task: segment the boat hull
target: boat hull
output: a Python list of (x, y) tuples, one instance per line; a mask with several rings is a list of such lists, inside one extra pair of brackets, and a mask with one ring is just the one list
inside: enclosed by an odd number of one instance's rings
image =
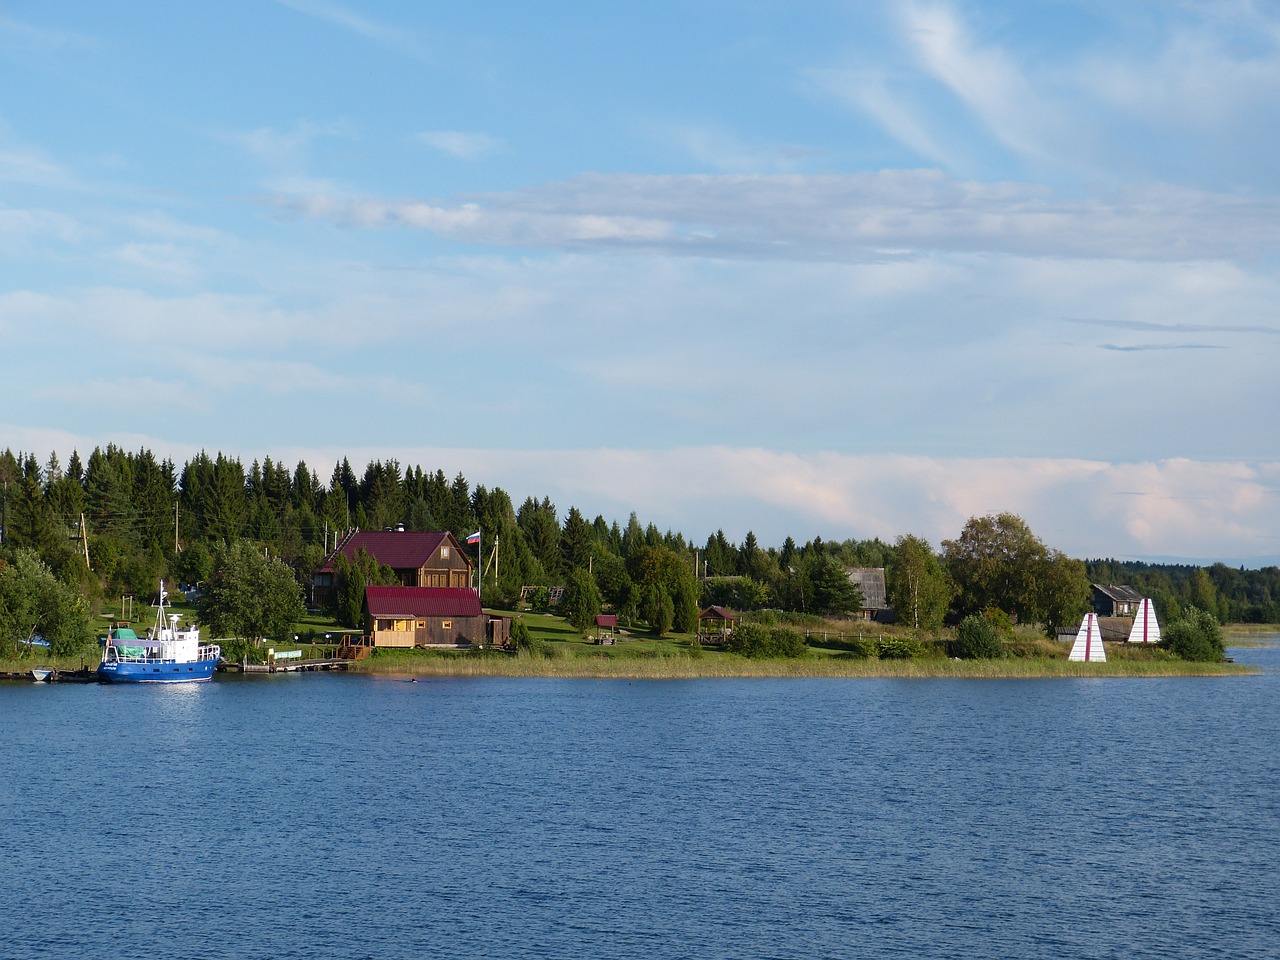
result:
[(213, 677), (218, 659), (203, 659), (198, 661), (184, 662), (145, 662), (104, 662), (99, 665), (97, 671), (99, 677), (107, 682), (135, 683), (175, 683), (208, 681)]

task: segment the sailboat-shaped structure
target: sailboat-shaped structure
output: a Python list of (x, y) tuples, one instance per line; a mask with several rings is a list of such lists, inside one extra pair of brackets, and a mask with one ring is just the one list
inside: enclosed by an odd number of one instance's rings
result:
[(1089, 612), (1085, 615), (1068, 658), (1070, 661), (1089, 662), (1106, 662), (1106, 657), (1096, 613)]
[(1149, 598), (1142, 600), (1128, 637), (1128, 643), (1158, 643), (1162, 638), (1153, 603)]

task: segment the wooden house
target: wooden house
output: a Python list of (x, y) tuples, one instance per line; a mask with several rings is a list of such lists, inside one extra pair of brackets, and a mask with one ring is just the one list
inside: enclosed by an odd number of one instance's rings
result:
[(1137, 591), (1126, 585), (1110, 585), (1092, 584), (1092, 608), (1099, 618), (1134, 617), (1143, 598)]
[(478, 594), (470, 588), (371, 586), (365, 590), (365, 626), (369, 644), (376, 647), (466, 647), (489, 643), (505, 645), (508, 634), (505, 618), (488, 616), (482, 610)]
[(395, 573), (401, 585), (407, 587), (468, 589), (472, 587), (472, 562), (452, 533), (445, 531), (408, 531), (399, 529), (380, 531), (359, 531), (349, 534), (327, 558), (314, 577), (313, 604), (325, 607), (334, 597), (337, 558), (340, 554), (353, 562), (362, 549), (379, 564), (390, 567)]

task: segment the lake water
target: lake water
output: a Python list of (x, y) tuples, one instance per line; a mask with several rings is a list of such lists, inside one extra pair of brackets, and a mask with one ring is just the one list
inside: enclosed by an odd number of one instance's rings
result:
[(1276, 958), (1280, 946), (1280, 647), (1235, 650), (1238, 659), (1264, 665), (1263, 676), (1230, 679), (580, 681), (477, 679), (407, 681), (322, 674), (233, 679), (181, 687), (0, 684), (0, 895), (0, 957), (9, 958), (768, 958)]

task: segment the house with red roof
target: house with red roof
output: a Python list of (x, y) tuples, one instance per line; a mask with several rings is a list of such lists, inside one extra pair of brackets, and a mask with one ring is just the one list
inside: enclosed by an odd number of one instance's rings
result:
[(482, 610), (478, 594), (470, 588), (369, 586), (365, 595), (365, 624), (368, 641), (376, 647), (467, 647), (489, 642), (505, 643), (505, 632), (500, 629), (495, 639), (490, 622), (491, 618)]
[(403, 587), (472, 588), (472, 562), (452, 533), (445, 531), (410, 531), (394, 529), (381, 531), (358, 531), (347, 535), (316, 572), (314, 578), (313, 602), (318, 606), (325, 606), (334, 598), (337, 557), (341, 555), (353, 562), (362, 550), (380, 564), (392, 568)]

